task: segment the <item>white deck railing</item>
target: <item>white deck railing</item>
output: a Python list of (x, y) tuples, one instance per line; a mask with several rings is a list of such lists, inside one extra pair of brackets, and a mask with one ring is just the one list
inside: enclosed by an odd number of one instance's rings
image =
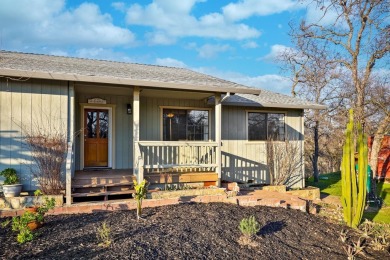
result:
[(190, 169), (211, 170), (217, 167), (216, 156), (216, 152), (217, 142), (185, 141), (139, 141), (138, 144), (143, 164), (143, 168), (148, 172), (157, 171), (163, 169), (172, 169), (176, 171), (181, 171)]

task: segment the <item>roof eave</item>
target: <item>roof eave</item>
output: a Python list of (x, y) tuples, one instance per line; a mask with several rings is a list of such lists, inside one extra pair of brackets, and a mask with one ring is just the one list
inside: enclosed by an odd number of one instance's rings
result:
[(322, 110), (327, 108), (327, 106), (323, 105), (316, 104), (308, 105), (296, 105), (292, 104), (272, 103), (260, 103), (262, 104), (255, 102), (248, 103), (240, 102), (223, 102), (223, 105), (232, 106), (238, 106), (255, 107), (274, 108), (280, 108), (299, 109), (311, 109)]
[(62, 73), (58, 73), (35, 71), (17, 70), (0, 68), (0, 75), (12, 77), (33, 78), (41, 79), (58, 80), (62, 80), (79, 82), (83, 82), (102, 83), (122, 85), (133, 86), (140, 86), (170, 89), (192, 90), (203, 91), (213, 93), (217, 92), (224, 93), (229, 93), (252, 94), (259, 95), (261, 91), (260, 89), (250, 88), (223, 87), (217, 86), (211, 90), (210, 87), (213, 87), (213, 85), (197, 85), (181, 83), (163, 82), (140, 80), (135, 80), (127, 78), (108, 77), (104, 77), (91, 75), (82, 75)]

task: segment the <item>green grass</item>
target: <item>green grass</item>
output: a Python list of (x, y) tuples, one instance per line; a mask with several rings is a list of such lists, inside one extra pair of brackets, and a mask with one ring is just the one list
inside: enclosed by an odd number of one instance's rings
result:
[(312, 186), (320, 188), (321, 193), (338, 196), (341, 196), (341, 176), (340, 172), (333, 172), (335, 173), (322, 174), (318, 183), (315, 183), (312, 177), (307, 180), (306, 183), (307, 186)]
[[(390, 223), (390, 183), (386, 183), (380, 182), (377, 186), (377, 193), (383, 200), (383, 204), (382, 208), (378, 211), (374, 212), (365, 212), (363, 217), (375, 222)], [(341, 197), (341, 176), (340, 172), (333, 172), (335, 173), (322, 174), (318, 183), (314, 182), (312, 177), (307, 180), (306, 183), (308, 186), (312, 186), (320, 188), (321, 193)]]

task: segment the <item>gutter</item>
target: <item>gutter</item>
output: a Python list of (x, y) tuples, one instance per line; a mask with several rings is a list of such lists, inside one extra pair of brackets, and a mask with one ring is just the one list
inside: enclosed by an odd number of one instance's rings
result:
[(0, 75), (15, 77), (35, 78), (42, 79), (57, 80), (79, 82), (101, 83), (123, 85), (128, 86), (151, 87), (168, 89), (191, 90), (203, 91), (208, 92), (229, 93), (252, 94), (259, 95), (261, 91), (258, 89), (252, 88), (228, 86), (224, 87), (213, 85), (199, 85), (183, 83), (165, 82), (156, 81), (138, 80), (127, 78), (110, 77), (90, 75), (79, 75), (75, 74), (59, 73), (36, 71), (19, 70), (0, 68)]

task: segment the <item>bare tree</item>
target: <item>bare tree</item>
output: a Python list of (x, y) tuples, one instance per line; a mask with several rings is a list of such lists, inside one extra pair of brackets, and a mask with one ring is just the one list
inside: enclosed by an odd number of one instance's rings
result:
[(303, 162), (302, 154), (300, 148), (299, 141), (290, 141), (286, 140), (285, 142), (275, 141), (269, 139), (266, 144), (267, 152), (267, 164), (269, 169), (270, 179), (270, 185), (284, 185), (289, 183), (293, 183), (297, 179), (301, 177), (299, 173), (301, 169)]
[[(313, 110), (315, 111), (306, 111), (305, 118), (306, 137), (310, 138), (307, 143), (308, 144), (305, 148), (306, 158), (310, 160), (313, 172), (314, 181), (318, 183), (319, 175), (318, 162), (320, 154), (320, 147), (319, 140), (327, 134), (327, 131), (321, 131), (321, 124), (329, 120), (341, 104), (343, 99), (340, 91), (338, 79), (340, 78), (340, 68), (337, 63), (331, 60), (327, 60), (327, 46), (319, 46), (314, 40), (298, 37), (293, 32), (291, 35), (294, 45), (294, 49), (290, 49), (280, 55), (279, 59), (284, 64), (283, 68), (292, 74), (292, 96), (301, 96), (315, 103), (329, 106), (325, 111)], [(331, 127), (331, 123), (326, 125)]]
[[(390, 6), (388, 1), (378, 0), (313, 0), (312, 4), (316, 4), (318, 9), (322, 10), (323, 16), (316, 22), (301, 21), (299, 28), (296, 32), (296, 37), (305, 38), (315, 41), (318, 46), (326, 46), (329, 50), (327, 54), (327, 60), (331, 60), (340, 64), (351, 78), (356, 96), (356, 102), (354, 106), (357, 122), (360, 122), (364, 127), (365, 119), (365, 93), (371, 77), (373, 69), (381, 66), (385, 66), (385, 61), (380, 60), (390, 53), (390, 26), (388, 21)], [(322, 18), (331, 16), (335, 16), (334, 23), (328, 23)]]
[[(333, 103), (345, 106), (344, 111), (349, 107), (354, 108), (355, 121), (365, 126), (368, 110), (367, 92), (372, 82), (373, 72), (388, 65), (387, 58), (390, 52), (390, 36), (389, 13), (390, 6), (388, 1), (376, 0), (312, 0), (309, 5), (314, 5), (322, 15), (315, 21), (302, 20), (298, 26), (292, 26), (291, 35), (296, 52), (292, 59), (284, 59), (289, 65), (293, 81), (293, 95), (299, 91), (313, 98), (309, 99), (318, 103), (327, 103), (323, 98), (326, 93), (339, 93), (339, 102)], [(321, 113), (312, 112), (313, 123), (312, 127), (314, 143), (313, 164), (315, 175), (317, 175), (316, 165), (319, 153), (318, 148), (318, 141), (320, 137), (318, 122), (322, 122)], [(378, 126), (376, 134), (381, 134), (386, 130)], [(376, 149), (372, 149), (371, 158), (377, 157)], [(329, 17), (334, 17), (333, 22), (329, 22)], [(379, 139), (375, 137), (373, 141), (379, 143)], [(332, 91), (332, 87), (336, 87), (336, 92)], [(340, 111), (335, 110), (336, 114), (340, 114)], [(346, 94), (343, 99), (342, 93)]]
[(369, 132), (374, 138), (372, 141), (370, 163), (371, 168), (375, 176), (377, 173), (378, 156), (374, 156), (379, 154), (382, 142), (385, 134), (390, 133), (390, 75), (379, 75), (371, 80), (371, 84), (367, 92), (367, 102), (369, 114), (368, 115), (368, 127)]

